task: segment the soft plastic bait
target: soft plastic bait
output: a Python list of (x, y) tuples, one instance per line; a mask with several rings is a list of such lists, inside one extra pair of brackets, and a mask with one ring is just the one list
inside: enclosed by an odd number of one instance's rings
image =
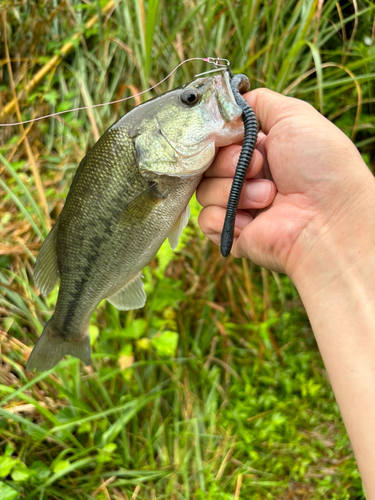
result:
[(239, 159), (237, 164), (233, 181), (228, 201), (226, 214), (221, 239), (221, 244), (220, 248), (222, 256), (227, 257), (231, 251), (234, 235), (235, 219), (238, 205), (241, 193), (249, 166), (253, 155), (257, 140), (258, 132), (258, 120), (253, 110), (242, 96), (241, 94), (248, 92), (250, 89), (250, 83), (248, 77), (242, 74), (233, 75), (228, 66), (225, 77), (231, 79), (230, 83), (236, 102), (242, 109), (242, 119), (244, 123), (244, 139)]

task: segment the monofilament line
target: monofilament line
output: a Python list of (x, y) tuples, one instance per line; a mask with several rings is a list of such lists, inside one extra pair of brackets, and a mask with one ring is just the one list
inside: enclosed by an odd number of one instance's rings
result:
[(142, 95), (151, 90), (155, 88), (165, 81), (171, 77), (171, 76), (179, 67), (188, 62), (197, 60), (209, 63), (210, 64), (214, 64), (216, 70), (217, 69), (226, 68), (221, 63), (221, 61), (227, 61), (221, 58), (211, 57), (204, 58), (198, 57), (193, 57), (183, 61), (179, 64), (163, 79), (156, 84), (149, 88), (134, 95), (129, 96), (125, 98), (120, 99), (104, 103), (101, 103), (88, 106), (79, 107), (50, 114), (32, 119), (8, 124), (1, 123), (0, 127), (13, 126), (30, 123), (57, 116), (70, 112), (79, 111), (91, 108), (95, 108), (108, 105), (116, 104), (138, 96)]

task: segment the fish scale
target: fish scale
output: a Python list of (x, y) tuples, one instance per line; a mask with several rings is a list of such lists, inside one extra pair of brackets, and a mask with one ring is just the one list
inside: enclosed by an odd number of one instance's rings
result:
[[(68, 328), (70, 324), (79, 331), (92, 314), (92, 308), (88, 309), (87, 305), (103, 294), (103, 284), (102, 272), (98, 272), (95, 266), (100, 256), (100, 251), (104, 252), (106, 243), (114, 247), (121, 237), (120, 233), (114, 236), (116, 223), (127, 203), (141, 190), (147, 185), (137, 171), (126, 172), (127, 165), (134, 161), (134, 144), (120, 129), (108, 133), (89, 153), (83, 161), (82, 170), (77, 173), (79, 180), (67, 200), (66, 205), (59, 218), (58, 247), (62, 249), (58, 254), (58, 263), (61, 276), (60, 292), (55, 311), (56, 325), (62, 333), (69, 332)], [(96, 270), (96, 277), (91, 274)], [(107, 289), (104, 293), (111, 295)]]

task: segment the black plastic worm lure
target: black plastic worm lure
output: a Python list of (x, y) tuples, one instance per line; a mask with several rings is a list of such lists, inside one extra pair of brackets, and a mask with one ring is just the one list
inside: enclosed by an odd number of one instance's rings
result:
[(242, 110), (242, 119), (244, 123), (244, 139), (239, 159), (237, 164), (233, 181), (228, 201), (226, 214), (221, 239), (221, 244), (220, 248), (222, 256), (227, 257), (231, 251), (234, 235), (235, 219), (238, 205), (241, 193), (248, 169), (255, 149), (258, 133), (258, 122), (255, 114), (253, 110), (241, 95), (250, 90), (250, 84), (248, 79), (244, 74), (233, 75), (228, 67), (227, 70), (231, 79), (230, 83), (236, 103)]

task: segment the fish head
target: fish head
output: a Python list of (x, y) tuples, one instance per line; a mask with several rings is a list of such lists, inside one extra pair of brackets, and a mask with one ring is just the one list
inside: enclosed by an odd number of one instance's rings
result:
[(171, 176), (184, 177), (202, 175), (212, 162), (219, 147), (225, 146), (240, 140), (243, 134), (243, 123), (240, 117), (243, 111), (236, 103), (230, 86), (229, 75), (219, 75), (214, 77), (203, 77), (141, 105), (142, 113), (133, 132), (140, 171), (148, 171)]
[(199, 78), (177, 90), (172, 98), (172, 102), (158, 113), (158, 119), (162, 134), (177, 152), (184, 154), (192, 154), (213, 142), (217, 148), (231, 144), (238, 134), (243, 131), (243, 122), (237, 119), (242, 115), (242, 109), (236, 104), (228, 79), (221, 75), (213, 77)]

